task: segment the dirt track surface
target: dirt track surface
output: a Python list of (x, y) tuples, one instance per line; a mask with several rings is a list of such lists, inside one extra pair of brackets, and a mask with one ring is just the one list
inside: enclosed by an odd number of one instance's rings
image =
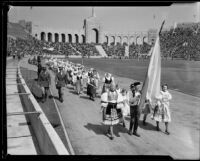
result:
[[(175, 159), (199, 159), (199, 143), (200, 131), (199, 127), (200, 123), (200, 111), (199, 106), (200, 102), (200, 98), (195, 97), (174, 91), (170, 91), (172, 95), (171, 108), (172, 121), (169, 125), (170, 136), (164, 133), (165, 128), (163, 123), (160, 124), (161, 132), (157, 132), (155, 127), (156, 123), (148, 115), (147, 122), (147, 126), (143, 126), (141, 121), (139, 123), (138, 133), (142, 136), (139, 138), (133, 135), (132, 136), (128, 135), (129, 121), (129, 117), (126, 118), (126, 129), (120, 125), (114, 126), (114, 140), (110, 140), (105, 134), (108, 127), (102, 124), (102, 114), (100, 111), (100, 99), (98, 98), (94, 101), (89, 100), (85, 92), (79, 96), (75, 92), (69, 84), (64, 90), (64, 101), (62, 104), (59, 100), (55, 99), (58, 106), (70, 140), (76, 155), (169, 155)], [(126, 78), (116, 77), (117, 82), (123, 87), (127, 88), (133, 80)], [(52, 82), (51, 88), (53, 93), (53, 96), (58, 97), (57, 91), (55, 87), (54, 78), (54, 74), (50, 71)], [(34, 71), (37, 67), (31, 67)], [(140, 120), (144, 117), (142, 114)]]

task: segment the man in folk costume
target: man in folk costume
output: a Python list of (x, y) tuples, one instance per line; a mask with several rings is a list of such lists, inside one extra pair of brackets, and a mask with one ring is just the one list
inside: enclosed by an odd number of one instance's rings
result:
[[(139, 118), (140, 116), (139, 103), (141, 95), (140, 90), (139, 92), (139, 88), (140, 82), (136, 82), (130, 85), (130, 87), (131, 91), (129, 91), (129, 97), (130, 113), (131, 118), (130, 120), (129, 133), (130, 135), (134, 134), (135, 136), (140, 137), (140, 136), (137, 132)], [(133, 129), (133, 125), (134, 125), (134, 129)], [(133, 132), (132, 134), (132, 129), (133, 131)]]
[(111, 77), (113, 76), (109, 73), (106, 73), (104, 78), (103, 79), (103, 84), (104, 82), (102, 93), (104, 92), (107, 87), (109, 89), (111, 85), (112, 84), (110, 83), (115, 84), (114, 81), (114, 77)]
[(42, 67), (42, 71), (40, 72), (38, 80), (39, 84), (42, 88), (43, 95), (42, 93), (43, 102), (45, 102), (47, 98), (47, 94), (49, 89), (50, 83), (51, 85), (51, 80), (50, 75), (47, 71), (46, 67)]
[(63, 94), (62, 87), (66, 86), (64, 85), (67, 84), (67, 76), (65, 73), (64, 74), (63, 67), (59, 67), (59, 71), (56, 75), (55, 77), (55, 81), (56, 87), (58, 91), (59, 99), (62, 103), (63, 101)]
[(107, 91), (108, 92), (104, 92), (101, 97), (101, 103), (103, 110), (103, 122), (105, 125), (109, 125), (109, 128), (107, 134), (111, 135), (110, 136), (111, 141), (112, 140), (114, 139), (113, 132), (113, 125), (115, 125), (121, 122), (122, 120), (122, 116), (121, 109), (117, 109), (118, 94), (115, 89), (115, 85), (113, 84), (112, 83), (110, 89), (106, 89)]

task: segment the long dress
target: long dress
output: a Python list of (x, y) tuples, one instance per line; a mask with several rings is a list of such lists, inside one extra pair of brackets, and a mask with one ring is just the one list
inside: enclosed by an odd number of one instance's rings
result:
[(76, 84), (76, 89), (78, 94), (81, 92), (82, 88), (82, 75), (77, 75)]
[(122, 114), (121, 109), (117, 109), (117, 105), (118, 95), (116, 91), (110, 92), (112, 91), (108, 91), (107, 94), (107, 99), (108, 105), (103, 110), (103, 123), (106, 125), (114, 125), (119, 123), (122, 122)]
[(88, 82), (87, 91), (87, 95), (88, 95), (93, 98), (97, 97), (96, 96), (96, 88), (95, 79), (92, 77), (90, 77)]
[(152, 114), (152, 119), (156, 120), (154, 121), (165, 122), (171, 122), (171, 117), (169, 105), (170, 105), (169, 102), (169, 100), (173, 99), (172, 98), (171, 94), (167, 91), (163, 92), (165, 91), (161, 91), (160, 93), (161, 95), (155, 108), (154, 109), (153, 116)]

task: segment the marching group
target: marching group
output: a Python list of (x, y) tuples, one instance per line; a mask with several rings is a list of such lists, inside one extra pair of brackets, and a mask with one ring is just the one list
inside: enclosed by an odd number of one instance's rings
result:
[[(160, 97), (157, 98), (157, 102), (154, 106), (151, 104), (151, 100), (145, 100), (144, 107), (140, 108), (139, 105), (141, 97), (140, 82), (135, 82), (130, 85), (130, 90), (128, 91), (124, 88), (121, 89), (118, 84), (115, 83), (115, 80), (111, 73), (106, 73), (104, 78), (100, 80), (100, 75), (95, 69), (91, 68), (88, 70), (82, 65), (73, 63), (69, 61), (58, 60), (57, 58), (49, 58), (51, 59), (46, 59), (45, 63), (49, 69), (55, 72), (55, 85), (58, 92), (59, 100), (63, 103), (63, 88), (69, 84), (71, 84), (78, 95), (80, 95), (86, 89), (88, 95), (91, 100), (95, 101), (96, 96), (99, 92), (101, 99), (101, 105), (102, 119), (104, 124), (109, 126), (107, 133), (112, 141), (114, 138), (113, 133), (113, 129), (114, 125), (120, 124), (124, 127), (126, 127), (125, 122), (125, 117), (130, 116), (129, 134), (134, 136), (140, 137), (137, 131), (138, 127), (138, 123), (142, 112), (144, 114), (143, 119), (143, 125), (146, 126), (146, 119), (148, 114), (151, 114), (151, 118), (156, 121), (156, 130), (160, 132), (159, 122), (165, 122), (165, 132), (168, 136), (170, 134), (168, 130), (168, 124), (171, 120), (169, 105), (169, 101), (173, 98), (167, 89), (168, 88), (167, 84), (164, 84), (160, 93)], [(38, 57), (38, 81), (43, 90), (43, 97), (45, 102), (49, 88), (51, 82), (51, 78), (46, 66), (42, 66), (41, 63), (40, 57)], [(100, 82), (104, 84), (101, 89)]]

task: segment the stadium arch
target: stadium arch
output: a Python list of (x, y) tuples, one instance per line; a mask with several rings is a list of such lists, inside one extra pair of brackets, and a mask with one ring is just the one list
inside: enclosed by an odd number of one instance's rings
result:
[(52, 42), (52, 33), (49, 32), (48, 35), (48, 42)]
[(46, 41), (46, 33), (45, 32), (41, 32), (41, 39), (42, 41)]
[(72, 43), (72, 34), (68, 34), (68, 42), (71, 43)]
[(54, 42), (59, 42), (59, 34), (57, 33), (54, 34), (55, 40)]
[(75, 43), (79, 43), (79, 38), (78, 34), (75, 34)]
[(62, 40), (61, 38), (61, 40), (64, 44), (66, 41), (65, 34), (63, 32), (61, 35)]

